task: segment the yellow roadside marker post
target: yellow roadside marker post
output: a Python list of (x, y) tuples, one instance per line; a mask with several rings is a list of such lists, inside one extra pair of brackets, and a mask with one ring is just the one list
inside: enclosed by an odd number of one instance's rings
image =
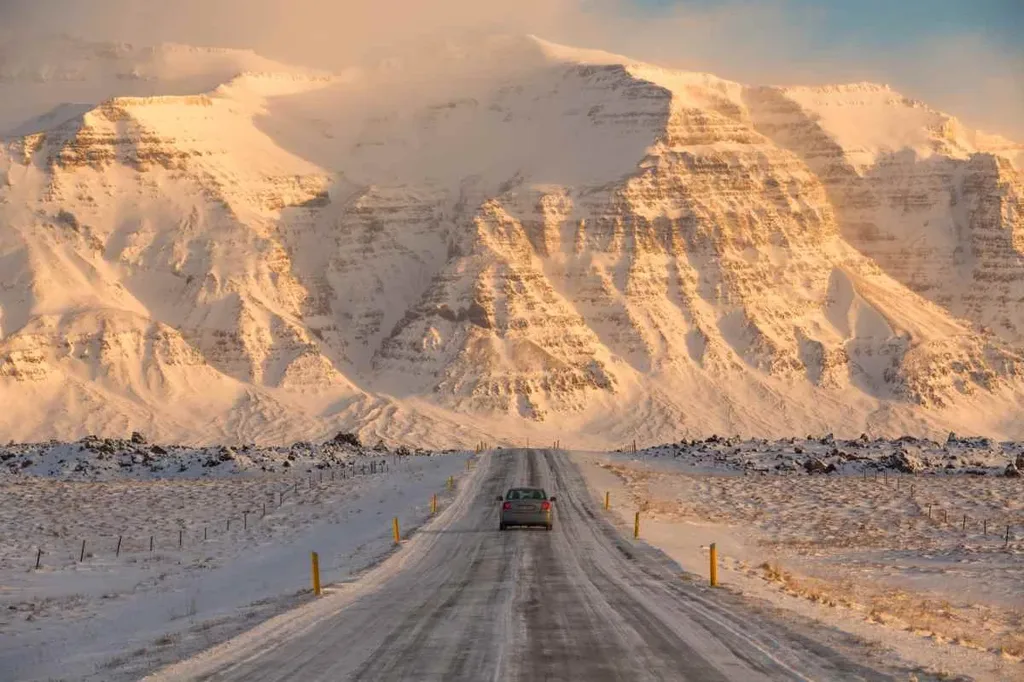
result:
[(639, 538), (640, 530), (640, 513), (638, 510), (635, 515), (634, 530), (634, 538)]
[(611, 509), (610, 508), (610, 492), (606, 491), (604, 503), (604, 506), (605, 510)]
[(311, 552), (312, 576), (313, 590), (315, 596), (321, 596), (321, 588), (319, 571), (318, 556), (316, 552)]
[(717, 572), (717, 551), (716, 544), (712, 543), (710, 547), (710, 585), (713, 587), (717, 587), (718, 583)]
[(399, 522), (398, 517), (393, 517), (393, 532), (395, 546), (400, 544), (400, 535)]
[(435, 493), (432, 497), (431, 502), (431, 515), (432, 515), (436, 514), (437, 508), (437, 497)]

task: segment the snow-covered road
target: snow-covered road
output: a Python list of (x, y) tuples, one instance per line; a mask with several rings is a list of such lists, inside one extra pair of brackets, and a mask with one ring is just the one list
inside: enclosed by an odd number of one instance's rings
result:
[[(389, 560), (354, 584), (340, 586), (315, 603), (272, 620), (219, 647), (153, 675), (150, 679), (281, 680), (761, 680), (768, 679), (867, 680), (896, 679), (887, 672), (874, 671), (796, 627), (767, 619), (733, 595), (682, 579), (678, 568), (657, 551), (623, 537), (595, 505), (578, 471), (565, 454), (535, 451), (500, 451), (483, 458), (456, 502)], [(555, 531), (527, 530), (497, 531), (497, 496), (515, 484), (540, 484), (557, 497)]]

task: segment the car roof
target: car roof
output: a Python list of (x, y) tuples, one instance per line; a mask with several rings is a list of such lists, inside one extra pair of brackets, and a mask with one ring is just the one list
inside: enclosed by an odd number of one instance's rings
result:
[(513, 493), (531, 493), (529, 494), (538, 493), (546, 498), (547, 494), (543, 488), (533, 487), (513, 487), (508, 490), (507, 495), (511, 495)]

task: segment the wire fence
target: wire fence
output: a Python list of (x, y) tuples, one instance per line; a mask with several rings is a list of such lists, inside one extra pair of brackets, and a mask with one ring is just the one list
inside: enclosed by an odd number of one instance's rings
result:
[[(57, 529), (48, 539), (8, 538), (11, 549), (20, 544), (24, 563), (29, 570), (58, 569), (73, 565), (117, 561), (145, 561), (145, 557), (192, 549), (197, 546), (229, 539), (241, 539), (258, 530), (268, 521), (280, 521), (282, 509), (323, 502), (325, 497), (360, 478), (385, 476), (397, 470), (397, 462), (382, 458), (317, 470), (301, 476), (282, 476), (269, 481), (265, 478), (247, 479), (254, 486), (239, 492), (247, 499), (226, 501), (223, 507), (209, 509), (210, 515), (188, 508), (181, 515), (192, 517), (148, 526), (145, 522), (134, 525), (125, 522), (122, 532), (75, 533)], [(236, 486), (241, 481), (220, 479), (193, 481), (180, 479), (175, 481), (115, 482), (120, 485), (131, 484), (145, 486), (155, 483), (173, 486), (217, 485)], [(180, 497), (177, 505), (204, 504), (203, 499)], [(12, 559), (11, 554), (5, 553), (8, 564)], [(72, 508), (62, 513), (75, 513)], [(91, 484), (70, 483), (71, 486)], [(100, 525), (111, 526), (108, 521)]]

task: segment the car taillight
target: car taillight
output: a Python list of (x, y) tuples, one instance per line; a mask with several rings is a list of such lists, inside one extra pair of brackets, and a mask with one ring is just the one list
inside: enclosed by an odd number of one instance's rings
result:
[(505, 502), (503, 506), (503, 509), (505, 510), (509, 510), (513, 507), (512, 506), (510, 502)]
[(551, 503), (548, 501), (544, 501), (543, 503), (542, 501), (541, 509), (544, 511), (550, 511), (551, 507)]

